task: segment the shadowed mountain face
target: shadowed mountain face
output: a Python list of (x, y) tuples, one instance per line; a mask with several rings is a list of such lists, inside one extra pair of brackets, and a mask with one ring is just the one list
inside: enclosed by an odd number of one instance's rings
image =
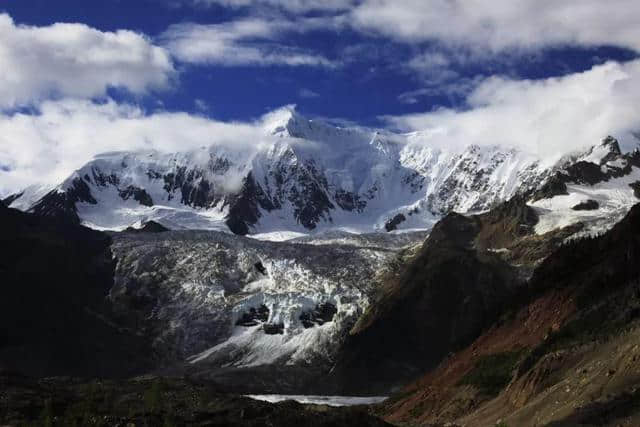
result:
[(347, 384), (384, 388), (398, 384), (433, 366), (449, 353), (469, 343), (509, 305), (524, 282), (516, 269), (497, 254), (487, 250), (497, 243), (503, 245), (508, 241), (515, 242), (519, 237), (529, 235), (536, 220), (535, 214), (520, 198), (481, 216), (466, 217), (452, 212), (437, 224), (415, 258), (407, 265), (397, 277), (391, 278), (384, 284), (376, 299), (354, 327), (345, 345), (342, 359), (338, 363), (338, 373), (348, 378)]
[(640, 420), (637, 389), (640, 379), (637, 363), (640, 358), (640, 266), (640, 205), (635, 205), (626, 217), (601, 237), (575, 239), (549, 250), (545, 259), (537, 263), (519, 298), (472, 342), (441, 360), (438, 366), (407, 387), (397, 398), (388, 402), (383, 410), (390, 421), (413, 424), (450, 423), (454, 425), (495, 425), (500, 419), (508, 425), (636, 425)]
[(0, 223), (3, 229), (0, 238), (0, 368), (19, 371), (38, 376), (61, 375), (94, 376), (125, 376), (139, 372), (147, 367), (150, 356), (145, 340), (115, 323), (106, 298), (113, 283), (114, 262), (110, 249), (110, 238), (105, 234), (66, 222), (22, 213), (0, 205)]

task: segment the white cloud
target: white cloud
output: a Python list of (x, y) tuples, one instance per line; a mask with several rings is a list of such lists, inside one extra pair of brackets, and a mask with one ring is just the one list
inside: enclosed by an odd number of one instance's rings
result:
[(256, 149), (265, 137), (261, 121), (244, 123), (232, 122), (222, 122), (184, 113), (157, 113), (148, 115), (137, 107), (112, 101), (100, 104), (85, 100), (66, 99), (57, 101), (47, 101), (42, 104), (38, 114), (26, 114), (0, 115), (0, 165), (4, 165), (0, 173), (0, 194), (5, 194), (35, 183), (58, 183), (97, 154), (112, 151), (154, 149), (166, 152), (184, 151), (214, 144), (223, 145), (228, 144), (240, 149), (251, 151)]
[[(468, 111), (443, 109), (429, 113), (407, 115), (387, 118), (391, 125), (408, 130), (422, 131), (421, 143), (439, 146), (465, 146), (469, 144), (494, 144), (518, 147), (547, 159), (593, 144), (608, 134), (618, 136), (626, 149), (633, 148), (638, 140), (631, 135), (640, 128), (640, 114), (637, 109), (637, 101), (640, 97), (640, 59), (622, 64), (610, 62), (587, 71), (558, 78), (518, 81), (495, 77), (485, 80), (467, 97)], [(269, 138), (265, 129), (286, 118), (291, 106), (268, 114), (255, 122), (222, 122), (195, 115), (168, 112), (147, 114), (137, 107), (112, 101), (100, 104), (85, 100), (44, 101), (37, 114), (0, 114), (0, 195), (36, 182), (59, 182), (97, 153), (108, 151), (150, 149), (172, 152), (192, 149), (213, 144), (228, 144), (249, 154)]]
[(320, 97), (320, 94), (310, 89), (306, 88), (303, 88), (298, 91), (298, 96), (301, 98), (309, 99), (316, 98)]
[(443, 70), (439, 74), (434, 72), (426, 73), (423, 70), (420, 75), (423, 80), (421, 88), (401, 93), (397, 98), (400, 102), (407, 104), (415, 104), (419, 102), (421, 98), (427, 98), (431, 97), (436, 98), (446, 98), (450, 104), (458, 104), (460, 99), (465, 97), (475, 89), (479, 84), (483, 82), (486, 78), (480, 75), (472, 77), (463, 77), (458, 75), (455, 71), (449, 70)]
[(640, 97), (640, 59), (623, 64), (610, 62), (587, 71), (558, 78), (519, 81), (496, 77), (485, 80), (467, 98), (469, 109), (465, 111), (442, 109), (434, 112), (392, 117), (386, 117), (391, 124), (404, 129), (424, 132), (423, 143), (443, 146), (463, 146), (474, 143), (483, 145), (492, 144), (518, 147), (545, 158), (551, 159), (558, 155), (593, 144), (609, 134), (619, 137), (628, 150), (638, 141), (630, 134), (640, 128), (640, 113), (637, 107), (637, 101)]
[(580, 45), (585, 46), (614, 45), (640, 51), (640, 3), (636, 0), (520, 0), (429, 0), (364, 0), (350, 12), (352, 24), (357, 28), (408, 42), (436, 40), (446, 44), (466, 46), (480, 50), (500, 51), (506, 49), (526, 49), (557, 45)]
[(295, 21), (275, 20), (253, 17), (218, 24), (202, 25), (190, 23), (171, 25), (161, 38), (163, 42), (172, 55), (181, 61), (191, 63), (224, 65), (224, 66), (247, 65), (323, 66), (332, 67), (336, 64), (322, 55), (311, 53), (296, 47), (276, 42), (286, 33), (307, 31), (323, 24), (314, 18)]
[(445, 68), (451, 65), (451, 58), (450, 58), (441, 52), (425, 52), (416, 56), (415, 56), (409, 61), (408, 66), (417, 70), (430, 70), (436, 68)]
[(0, 109), (24, 105), (54, 96), (88, 97), (103, 96), (109, 87), (121, 87), (138, 94), (154, 88), (166, 88), (174, 71), (170, 57), (163, 48), (155, 46), (144, 36), (130, 31), (102, 32), (82, 24), (56, 24), (44, 27), (16, 25), (9, 15), (0, 13)]
[(210, 109), (208, 104), (205, 100), (198, 98), (194, 100), (194, 105), (196, 109), (197, 110), (201, 112), (206, 112)]

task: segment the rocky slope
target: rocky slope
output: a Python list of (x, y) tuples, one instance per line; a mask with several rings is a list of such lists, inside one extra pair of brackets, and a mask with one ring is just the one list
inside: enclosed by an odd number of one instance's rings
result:
[(435, 226), (415, 257), (397, 274), (385, 281), (367, 311), (350, 332), (338, 362), (337, 372), (349, 379), (346, 383), (353, 386), (366, 383), (368, 387), (378, 387), (383, 390), (399, 384), (433, 367), (451, 352), (466, 346), (491, 324), (526, 291), (528, 278), (534, 268), (552, 249), (577, 230), (573, 229), (557, 231), (542, 238), (536, 234), (534, 228), (538, 219), (535, 210), (527, 205), (523, 198), (516, 198), (484, 214), (466, 217), (455, 213), (449, 214)]
[(451, 422), (455, 425), (491, 426), (501, 421), (505, 425), (635, 425), (640, 417), (636, 392), (640, 379), (638, 344), (639, 271), (637, 265), (640, 247), (640, 205), (636, 205), (611, 231), (599, 237), (576, 239), (553, 250), (535, 269), (519, 298), (511, 301), (511, 307), (502, 310), (501, 316), (468, 345), (461, 346), (441, 361), (438, 366), (381, 407), (388, 420), (402, 424)]

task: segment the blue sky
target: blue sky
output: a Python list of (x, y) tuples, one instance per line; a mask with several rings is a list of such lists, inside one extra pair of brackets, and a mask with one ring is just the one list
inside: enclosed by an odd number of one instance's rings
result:
[[(637, 141), (630, 136), (640, 128), (636, 115), (640, 88), (640, 4), (631, 0), (521, 0), (463, 0), (5, 0), (0, 3), (0, 117), (0, 193), (39, 181), (58, 180), (100, 150), (141, 148), (172, 149), (215, 143), (211, 129), (219, 133), (219, 140), (231, 141), (246, 137), (247, 127), (256, 127), (264, 114), (286, 105), (294, 105), (303, 115), (402, 131), (428, 131), (432, 143), (447, 146), (494, 143), (518, 147), (545, 157), (592, 143), (612, 132), (631, 148)], [(161, 137), (168, 126), (203, 130), (184, 137), (180, 144)], [(103, 141), (96, 130), (108, 125), (112, 141)]]
[[(335, 117), (368, 125), (379, 125), (378, 116), (424, 112), (440, 107), (464, 108), (465, 95), (483, 78), (493, 75), (502, 75), (520, 79), (538, 79), (584, 71), (607, 60), (625, 61), (636, 57), (634, 51), (625, 47), (605, 46), (549, 46), (531, 51), (509, 50), (456, 61), (457, 48), (442, 47), (434, 40), (395, 40), (388, 36), (345, 28), (335, 29), (321, 27), (302, 34), (284, 31), (277, 43), (335, 61), (337, 66), (270, 64), (204, 64), (175, 61), (178, 72), (173, 88), (134, 97), (124, 91), (111, 90), (108, 94), (117, 99), (138, 103), (150, 111), (161, 108), (171, 111), (186, 111), (208, 115), (223, 120), (244, 120), (257, 117), (282, 105), (296, 104), (299, 111), (311, 116)], [(276, 20), (294, 19), (310, 16), (340, 16), (340, 10), (291, 12), (285, 10), (268, 12), (247, 7), (236, 8), (218, 4), (206, 5), (189, 1), (177, 2), (158, 0), (101, 0), (88, 2), (83, 0), (6, 0), (0, 9), (9, 14), (17, 24), (46, 26), (59, 22), (82, 23), (102, 31), (131, 30), (144, 34), (157, 43), (162, 43), (163, 34), (173, 24), (221, 24), (256, 16)], [(412, 60), (424, 54), (436, 54), (452, 61), (443, 69), (418, 69), (410, 66)], [(450, 72), (452, 77), (442, 76)]]

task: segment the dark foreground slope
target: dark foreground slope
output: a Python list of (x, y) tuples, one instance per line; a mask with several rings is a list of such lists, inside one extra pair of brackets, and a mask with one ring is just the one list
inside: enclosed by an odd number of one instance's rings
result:
[(150, 377), (133, 380), (80, 382), (57, 378), (35, 381), (20, 376), (0, 376), (0, 390), (4, 390), (0, 410), (0, 423), (12, 425), (32, 425), (57, 427), (86, 426), (284, 426), (336, 427), (341, 426), (384, 426), (389, 424), (369, 414), (366, 407), (333, 408), (324, 406), (304, 405), (292, 401), (272, 404), (222, 393), (210, 384), (183, 380)]
[(39, 217), (0, 206), (0, 356), (0, 368), (36, 376), (64, 375), (87, 376), (126, 376), (143, 371), (149, 367), (151, 358), (146, 339), (115, 323), (106, 297), (112, 285), (115, 264), (109, 248), (110, 239), (107, 235), (65, 221)]
[(499, 422), (508, 426), (549, 425), (638, 425), (640, 419), (640, 320), (640, 206), (636, 205), (620, 223), (601, 237), (576, 240), (557, 248), (537, 266), (517, 304), (470, 344), (445, 358), (439, 365), (384, 404), (381, 410), (389, 421), (402, 424), (452, 423), (456, 425), (492, 426)]
[(335, 408), (308, 406), (290, 402), (271, 404), (228, 394), (228, 388), (209, 382), (196, 382), (175, 378), (139, 377), (130, 380), (124, 379), (153, 369), (156, 361), (147, 338), (128, 326), (121, 314), (114, 313), (108, 294), (113, 285), (115, 262), (112, 258), (109, 236), (64, 220), (39, 217), (0, 206), (0, 223), (4, 229), (0, 236), (0, 398), (0, 425), (83, 426), (87, 425), (212, 426), (291, 426), (295, 425), (326, 426), (354, 425), (381, 426), (387, 424), (368, 413), (368, 408)]
[(526, 280), (535, 266), (570, 230), (559, 231), (540, 240), (532, 231), (537, 219), (534, 211), (526, 205), (523, 199), (516, 198), (483, 215), (468, 217), (453, 213), (442, 219), (434, 228), (415, 258), (404, 267), (400, 274), (387, 280), (373, 303), (351, 331), (334, 372), (344, 378), (347, 389), (363, 386), (383, 392), (434, 367), (447, 355), (468, 345), (505, 312), (526, 292)]

